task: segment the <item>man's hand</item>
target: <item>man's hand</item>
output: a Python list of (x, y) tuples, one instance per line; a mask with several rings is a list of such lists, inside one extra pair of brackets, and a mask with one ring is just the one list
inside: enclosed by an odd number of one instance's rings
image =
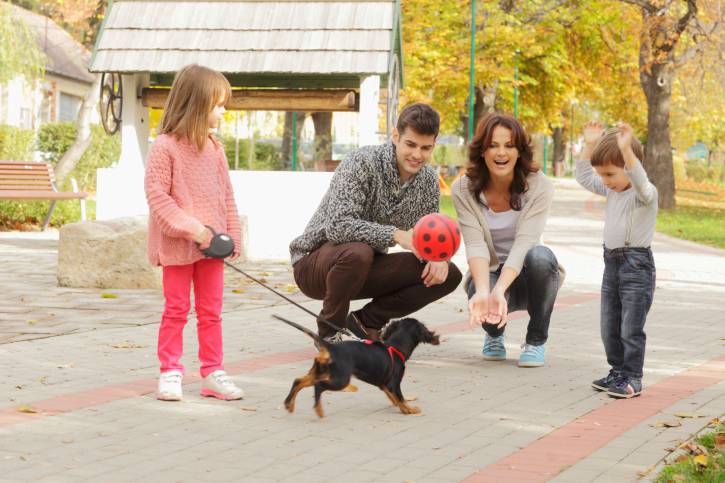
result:
[(507, 318), (508, 304), (503, 290), (501, 290), (495, 287), (490, 296), (488, 308), (488, 313), (486, 317), (486, 323), (497, 325), (498, 329), (505, 326), (507, 322)]
[(412, 229), (405, 231), (396, 229), (394, 233), (394, 241), (404, 249), (411, 251), (415, 251), (413, 244), (413, 231)]
[(427, 263), (422, 273), (421, 277), (425, 286), (428, 287), (440, 284), (446, 280), (448, 275), (448, 262), (443, 261), (441, 262), (436, 262), (432, 261)]
[(469, 324), (472, 328), (483, 324), (488, 313), (489, 297), (488, 290), (484, 291), (477, 291), (469, 301)]

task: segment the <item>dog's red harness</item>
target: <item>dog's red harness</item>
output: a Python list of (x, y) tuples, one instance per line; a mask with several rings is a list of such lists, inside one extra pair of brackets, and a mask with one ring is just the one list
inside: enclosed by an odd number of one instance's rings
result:
[(394, 367), (394, 356), (396, 356), (400, 359), (403, 364), (405, 364), (406, 359), (404, 355), (401, 351), (394, 347), (390, 345), (385, 344), (380, 341), (373, 341), (369, 339), (365, 339), (360, 341), (367, 345), (378, 345), (386, 348), (388, 353), (390, 357), (390, 366), (384, 382), (380, 387), (387, 385), (392, 376)]

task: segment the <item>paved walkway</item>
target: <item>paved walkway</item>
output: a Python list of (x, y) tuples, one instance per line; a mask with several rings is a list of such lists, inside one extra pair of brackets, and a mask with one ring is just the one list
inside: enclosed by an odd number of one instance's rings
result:
[[(270, 317), (277, 313), (313, 327), (312, 317), (228, 271), (224, 319), (226, 367), (248, 394), (243, 401), (229, 402), (200, 398), (193, 324), (187, 330), (185, 401), (165, 404), (152, 398), (157, 374), (155, 339), (162, 299), (156, 291), (69, 289), (55, 287), (56, 234), (0, 233), (0, 451), (0, 482), (33, 481), (202, 481), (387, 482), (516, 481), (601, 482), (634, 480), (662, 460), (670, 449), (725, 411), (724, 252), (657, 235), (654, 248), (659, 280), (647, 327), (648, 341), (643, 397), (619, 402), (589, 389), (589, 382), (607, 371), (598, 329), (602, 202), (566, 181), (560, 181), (545, 238), (569, 273), (552, 319), (545, 369), (521, 369), (515, 366), (525, 329), (525, 313), (514, 313), (507, 331), (508, 361), (495, 363), (481, 359), (482, 332), (468, 330), (462, 289), (416, 315), (445, 336), (441, 346), (418, 348), (408, 366), (403, 390), (424, 412), (414, 416), (402, 416), (377, 389), (360, 383), (359, 393), (325, 393), (325, 419), (318, 419), (312, 409), (312, 391), (301, 392), (295, 414), (288, 414), (281, 404), (293, 379), (307, 371), (314, 352), (307, 338)], [(295, 290), (288, 263), (247, 262), (245, 268), (315, 310), (320, 306)], [(681, 427), (665, 428), (657, 423), (679, 419)], [(674, 413), (686, 413), (696, 417), (680, 419)]]

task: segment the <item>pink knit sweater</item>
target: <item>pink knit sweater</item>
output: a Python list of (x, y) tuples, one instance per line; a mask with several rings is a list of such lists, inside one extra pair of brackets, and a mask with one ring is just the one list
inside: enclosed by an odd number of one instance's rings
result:
[(201, 151), (186, 139), (167, 134), (159, 135), (150, 150), (145, 173), (145, 191), (149, 207), (148, 256), (152, 265), (184, 265), (193, 263), (204, 257), (193, 240), (206, 224), (218, 233), (228, 233), (235, 241), (235, 253), (240, 253), (241, 241), (241, 226), (228, 171), (228, 167), (223, 150), (216, 140), (210, 139)]

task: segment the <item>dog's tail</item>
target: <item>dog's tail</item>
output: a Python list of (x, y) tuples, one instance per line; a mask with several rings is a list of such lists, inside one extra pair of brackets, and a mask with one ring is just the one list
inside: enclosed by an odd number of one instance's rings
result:
[(275, 314), (273, 314), (273, 317), (299, 330), (303, 332), (312, 338), (318, 345), (322, 346), (327, 345), (326, 342), (321, 339), (318, 334), (303, 326)]

